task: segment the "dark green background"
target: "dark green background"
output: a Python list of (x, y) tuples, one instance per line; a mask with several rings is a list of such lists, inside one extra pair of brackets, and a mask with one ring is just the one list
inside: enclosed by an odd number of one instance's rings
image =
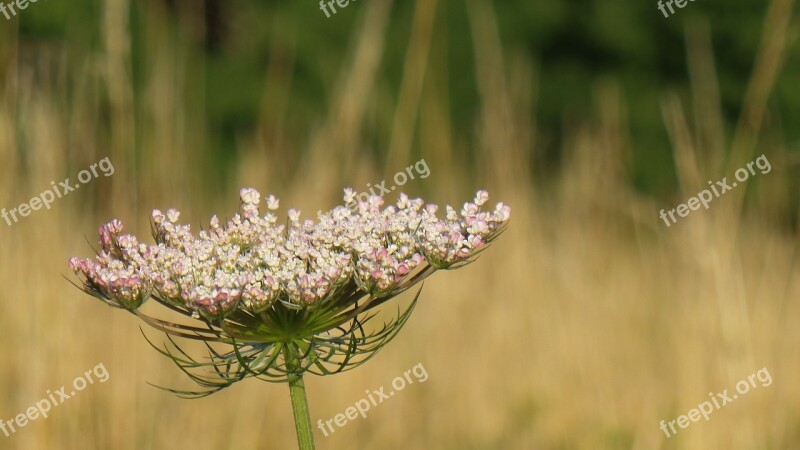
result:
[[(691, 22), (708, 23), (712, 36), (723, 111), (728, 132), (735, 125), (758, 45), (766, 6), (761, 2), (695, 0), (669, 18), (664, 18), (655, 1), (539, 0), (519, 2), (495, 1), (502, 39), (509, 54), (526, 54), (538, 69), (538, 94), (535, 106), (539, 129), (535, 167), (545, 173), (559, 160), (562, 143), (574, 125), (591, 119), (594, 87), (598, 81), (612, 80), (621, 88), (631, 132), (635, 183), (641, 190), (659, 194), (674, 189), (675, 180), (671, 152), (661, 115), (660, 102), (666, 92), (675, 91), (688, 102), (690, 95), (686, 60), (685, 29)], [(156, 1), (135, 2), (132, 7), (134, 73), (137, 77), (149, 58), (142, 40), (149, 31), (142, 24), (144, 15), (156, 11), (174, 24), (175, 39), (191, 47), (198, 65), (191, 73), (202, 73), (193, 89), (201, 89), (211, 147), (222, 165), (235, 159), (236, 138), (253, 129), (264, 101), (264, 75), (269, 59), (278, 51), (294, 57), (286, 133), (301, 135), (327, 110), (331, 92), (365, 9), (356, 1), (327, 19), (314, 1), (281, 2), (271, 1)], [(96, 0), (41, 0), (10, 21), (0, 17), (1, 36), (9, 36), (9, 30), (19, 26), (20, 41), (32, 45), (50, 45), (66, 49), (77, 71), (82, 60), (102, 50), (98, 25), (103, 3)], [(432, 55), (446, 54), (453, 124), (468, 140), (475, 126), (478, 97), (474, 76), (473, 45), (464, 2), (443, 0), (438, 11), (434, 46), (441, 45), (445, 52), (432, 51)], [(800, 64), (797, 53), (790, 54), (773, 97), (765, 132), (777, 134), (795, 151), (800, 140), (800, 92), (797, 75)], [(388, 92), (398, 95), (413, 8), (411, 2), (395, 2), (391, 13), (389, 35), (379, 78)], [(378, 117), (375, 129), (365, 131), (378, 149), (386, 145), (385, 135), (374, 131), (391, 129), (391, 117)]]

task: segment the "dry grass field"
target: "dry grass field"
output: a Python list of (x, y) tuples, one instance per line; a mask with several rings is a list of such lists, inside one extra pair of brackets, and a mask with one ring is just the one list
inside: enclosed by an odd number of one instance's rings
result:
[[(102, 305), (71, 286), (67, 258), (90, 253), (99, 224), (116, 216), (132, 234), (148, 236), (150, 209), (178, 207), (193, 226), (235, 212), (239, 187), (250, 186), (282, 198), (281, 212), (294, 205), (308, 214), (336, 206), (345, 185), (361, 191), (424, 157), (432, 175), (408, 182), (402, 189), (436, 203), (459, 205), (480, 188), (512, 206), (511, 227), (477, 262), (461, 270), (441, 273), (427, 281), (413, 316), (397, 339), (367, 365), (342, 375), (307, 378), (312, 419), (328, 419), (419, 362), (430, 376), (326, 438), (316, 431), (318, 449), (800, 449), (800, 293), (797, 233), (787, 225), (783, 205), (796, 204), (798, 160), (780, 139), (761, 139), (774, 83), (786, 56), (796, 50), (791, 0), (772, 0), (739, 123), (734, 128), (721, 126), (711, 49), (701, 27), (687, 35), (693, 92), (689, 99), (665, 91), (662, 108), (679, 176), (679, 189), (667, 200), (641, 194), (630, 179), (631, 151), (625, 102), (616, 81), (606, 79), (593, 86), (594, 120), (578, 126), (566, 137), (560, 163), (545, 181), (530, 174), (537, 159), (537, 75), (542, 69), (526, 56), (501, 45), (491, 2), (468, 1), (475, 68), (448, 68), (431, 33), (437, 1), (417, 1), (398, 103), (387, 102), (377, 71), (391, 18), (391, 0), (357, 3), (364, 10), (326, 103), (303, 131), (283, 128), (292, 80), (284, 65), (293, 55), (276, 57), (263, 77), (267, 92), (255, 133), (239, 136), (224, 177), (204, 140), (208, 124), (186, 63), (193, 56), (170, 33), (157, 10), (143, 18), (149, 59), (134, 70), (146, 89), (133, 91), (126, 0), (106, 0), (102, 13), (103, 49), (79, 65), (67, 50), (19, 44), (14, 30), (3, 31), (0, 100), (0, 206), (10, 209), (107, 156), (116, 169), (12, 225), (0, 222), (0, 335), (3, 345), (0, 379), (0, 419), (7, 421), (101, 362), (108, 369), (109, 381), (94, 384), (10, 436), (0, 435), (0, 449), (292, 449), (296, 444), (287, 387), (249, 380), (208, 398), (186, 401), (146, 384), (191, 388), (190, 381), (144, 341), (135, 317)], [(764, 153), (773, 167), (667, 228), (657, 211), (676, 205)], [(667, 440), (658, 422), (672, 420), (764, 367), (774, 382), (756, 388)], [(451, 69), (474, 77), (480, 95), (473, 130), (453, 130), (444, 72)], [(374, 158), (365, 130), (380, 134), (389, 145)], [(392, 129), (371, 130), (375, 116), (392, 116)], [(145, 329), (156, 343), (164, 337)], [(394, 302), (382, 312), (395, 313)]]

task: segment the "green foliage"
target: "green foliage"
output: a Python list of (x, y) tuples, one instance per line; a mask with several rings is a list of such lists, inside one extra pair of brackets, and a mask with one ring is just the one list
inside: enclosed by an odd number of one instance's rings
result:
[[(735, 1), (721, 3), (695, 0), (665, 19), (654, 0), (624, 3), (593, 0), (527, 2), (493, 2), (506, 52), (522, 53), (538, 67), (538, 98), (534, 106), (540, 130), (538, 146), (549, 161), (558, 161), (563, 141), (578, 123), (586, 122), (595, 114), (592, 92), (598, 80), (614, 80), (620, 86), (632, 133), (636, 182), (641, 189), (658, 191), (673, 182), (669, 144), (661, 118), (660, 101), (665, 91), (674, 90), (688, 100), (690, 95), (686, 58), (685, 26), (696, 20), (706, 20), (711, 30), (723, 112), (728, 130), (735, 124), (760, 39), (766, 3)], [(147, 50), (155, 15), (174, 25), (174, 43), (190, 48), (188, 74), (202, 75), (203, 92), (191, 92), (204, 101), (203, 120), (207, 124), (209, 144), (223, 165), (236, 154), (237, 138), (254, 130), (260, 121), (269, 120), (275, 102), (266, 97), (265, 73), (273, 59), (283, 62), (291, 77), (285, 88), (289, 99), (282, 125), (285, 133), (301, 144), (309, 129), (327, 112), (343, 63), (347, 61), (366, 8), (358, 2), (327, 19), (315, 2), (202, 2), (219, 6), (213, 20), (204, 17), (199, 3), (186, 6), (158, 0), (132, 3), (130, 7), (137, 89), (144, 89), (147, 82), (143, 67), (152, 63)], [(467, 143), (472, 142), (479, 99), (474, 74), (473, 41), (466, 2), (441, 1), (431, 55), (444, 55), (445, 61), (431, 61), (431, 66), (446, 73), (453, 129), (467, 132)], [(21, 40), (67, 41), (71, 51), (89, 57), (103, 48), (98, 45), (104, 1), (80, 0), (69, 2), (39, 2), (18, 17)], [(393, 2), (384, 58), (380, 70), (381, 89), (395, 97), (382, 108), (395, 105), (401, 82), (415, 3)], [(790, 56), (777, 87), (773, 106), (788, 142), (800, 141), (800, 130), (789, 125), (800, 119), (800, 93), (788, 76), (800, 69), (797, 53)], [(213, 32), (215, 41), (192, 38), (187, 30), (205, 28)], [(391, 114), (378, 114), (377, 130), (391, 130)], [(386, 136), (376, 136), (376, 142), (387, 142)], [(73, 68), (82, 67), (76, 59)]]

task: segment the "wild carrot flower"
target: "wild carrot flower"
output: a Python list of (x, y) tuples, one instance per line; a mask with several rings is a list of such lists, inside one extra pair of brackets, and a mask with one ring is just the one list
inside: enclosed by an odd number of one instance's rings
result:
[[(437, 216), (438, 206), (401, 194), (396, 204), (382, 209), (384, 199), (374, 195), (353, 210), (342, 205), (317, 216), (316, 221), (301, 218), (301, 211), (289, 210), (286, 223), (278, 219), (279, 200), (273, 196), (265, 198), (266, 212), (262, 214), (260, 192), (247, 188), (240, 191), (241, 210), (224, 224), (215, 216), (198, 233), (179, 223), (180, 213), (174, 209), (151, 212), (154, 245), (141, 244), (135, 236), (123, 233), (123, 224), (115, 219), (99, 228), (99, 251), (93, 259), (71, 258), (68, 266), (83, 279), (83, 290), (110, 305), (131, 312), (155, 328), (166, 333), (177, 354), (168, 348), (153, 347), (170, 358), (206, 391), (171, 391), (191, 398), (211, 394), (247, 377), (289, 382), (300, 448), (314, 448), (302, 379), (304, 372), (326, 375), (351, 369), (365, 362), (396, 335), (410, 316), (420, 292), (405, 311), (374, 331), (364, 326), (374, 315), (373, 309), (424, 280), (438, 269), (454, 269), (470, 263), (509, 223), (510, 207), (499, 202), (493, 210), (483, 211), (489, 193), (481, 191), (458, 212), (448, 205), (444, 219)], [(195, 323), (174, 323), (144, 314), (139, 308), (150, 298)], [(209, 351), (209, 359), (197, 361), (178, 347), (172, 336), (204, 341)], [(344, 202), (352, 201), (353, 190), (345, 189)], [(226, 344), (228, 349), (221, 352), (210, 344)]]

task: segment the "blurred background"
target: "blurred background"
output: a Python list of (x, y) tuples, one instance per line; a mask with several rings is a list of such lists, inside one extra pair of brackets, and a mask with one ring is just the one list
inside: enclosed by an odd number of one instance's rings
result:
[[(91, 255), (98, 225), (115, 217), (148, 243), (150, 209), (176, 207), (193, 226), (236, 212), (239, 187), (248, 186), (279, 196), (283, 210), (297, 206), (306, 217), (339, 204), (345, 185), (361, 192), (424, 158), (431, 176), (408, 181), (401, 190), (437, 204), (460, 205), (481, 188), (512, 206), (511, 228), (474, 265), (430, 278), (407, 328), (369, 364), (347, 374), (306, 380), (313, 420), (331, 418), (419, 362), (430, 375), (326, 438), (316, 429), (317, 448), (450, 449), (800, 449), (800, 285), (797, 281), (800, 104), (797, 6), (793, 0), (692, 2), (666, 19), (653, 1), (620, 3), (595, 0), (512, 2), (481, 0), (353, 1), (328, 19), (314, 2), (191, 0), (75, 0), (31, 3), (9, 19), (0, 17), (0, 207), (11, 209), (108, 156), (116, 169), (10, 226), (0, 221), (0, 335), (3, 345), (0, 379), (0, 420), (8, 420), (101, 362), (108, 369), (109, 381), (93, 385), (9, 437), (0, 435), (0, 449), (292, 449), (296, 444), (287, 387), (250, 380), (202, 400), (183, 400), (146, 384), (192, 389), (195, 385), (144, 341), (135, 317), (104, 306), (68, 284), (67, 257)], [(668, 228), (657, 214), (674, 207), (763, 153), (773, 167)], [(774, 379), (668, 439), (658, 424), (675, 418), (763, 367)], [(164, 338), (146, 329), (156, 343)]]

